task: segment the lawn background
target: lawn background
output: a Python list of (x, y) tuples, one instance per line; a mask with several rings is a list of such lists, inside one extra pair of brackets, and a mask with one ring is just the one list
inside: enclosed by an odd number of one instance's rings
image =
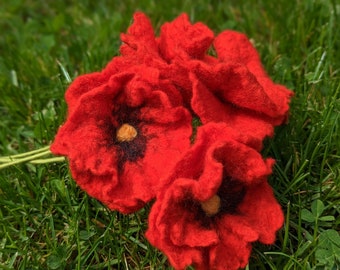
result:
[[(276, 196), (284, 209), (286, 220), (284, 227), (279, 231), (277, 242), (271, 246), (255, 244), (248, 269), (340, 269), (340, 239), (339, 235), (340, 219), (340, 162), (339, 158), (340, 140), (339, 120), (340, 102), (340, 37), (339, 33), (340, 5), (335, 1), (322, 0), (288, 1), (284, 0), (234, 1), (176, 1), (172, 0), (164, 1), (70, 1), (14, 0), (1, 2), (0, 10), (0, 156), (11, 155), (40, 148), (51, 143), (58, 127), (65, 119), (66, 107), (63, 96), (70, 82), (80, 74), (101, 70), (111, 58), (119, 53), (119, 34), (126, 31), (131, 22), (134, 11), (141, 10), (150, 17), (157, 32), (164, 22), (172, 20), (182, 12), (187, 12), (193, 22), (202, 21), (217, 34), (227, 28), (243, 32), (253, 41), (261, 56), (264, 65), (273, 80), (294, 90), (295, 96), (292, 102), (289, 123), (277, 129), (275, 137), (267, 141), (264, 155), (274, 157), (277, 161), (270, 183), (274, 187)], [(164, 255), (149, 245), (143, 235), (150, 206), (135, 214), (125, 216), (108, 210), (95, 200), (89, 197), (76, 186), (69, 173), (66, 162), (43, 165), (18, 165), (0, 171), (0, 269), (171, 269)]]

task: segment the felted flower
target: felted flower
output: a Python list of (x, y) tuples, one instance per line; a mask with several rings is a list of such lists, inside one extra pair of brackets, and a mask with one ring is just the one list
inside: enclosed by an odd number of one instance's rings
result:
[(166, 175), (183, 151), (189, 148), (192, 130), (191, 123), (191, 117), (188, 111), (179, 105), (181, 99), (171, 101), (173, 87), (169, 81), (160, 78), (157, 70), (143, 66), (135, 66), (119, 72), (115, 71), (112, 76), (105, 75), (111, 68), (107, 68), (101, 73), (96, 73), (85, 75), (75, 81), (75, 85), (71, 85), (66, 94), (66, 98), (69, 108), (67, 120), (60, 128), (51, 147), (51, 151), (55, 154), (67, 156), (73, 177), (79, 186), (91, 196), (99, 200), (112, 209), (124, 213), (128, 213), (138, 210), (147, 202), (154, 198), (158, 188), (160, 179)]
[[(290, 98), (293, 94), (286, 87), (274, 83), (265, 72), (257, 52), (245, 35), (232, 31), (225, 31), (215, 37), (212, 31), (202, 23), (191, 24), (187, 15), (183, 14), (171, 22), (162, 25), (159, 37), (156, 37), (149, 19), (143, 13), (135, 13), (133, 22), (126, 34), (122, 34), (121, 38), (124, 43), (121, 47), (121, 52), (124, 57), (129, 58), (133, 61), (157, 68), (160, 72), (161, 76), (171, 80), (183, 97), (185, 104), (200, 118), (203, 123), (216, 122), (225, 122), (231, 127), (244, 133), (256, 137), (260, 143), (267, 136), (273, 136), (274, 127), (283, 123), (287, 118)], [(209, 56), (208, 51), (214, 47), (217, 57)]]
[(155, 60), (154, 64), (159, 60), (165, 63), (170, 63), (178, 59), (186, 60), (197, 59), (205, 59), (207, 50), (209, 49), (214, 38), (214, 34), (207, 26), (200, 22), (193, 24), (190, 23), (187, 14), (182, 14), (175, 19), (174, 21), (165, 23), (161, 27), (161, 33), (159, 37), (156, 37), (151, 23), (147, 16), (139, 11), (134, 14), (134, 22), (129, 28), (126, 33), (121, 34), (121, 38), (124, 43), (120, 49), (121, 54), (126, 57), (131, 57), (138, 62), (142, 61), (145, 62)]
[[(208, 64), (201, 61), (192, 62), (190, 70), (192, 71), (191, 80), (193, 83), (193, 92), (192, 106), (194, 110), (201, 118), (202, 122), (217, 121), (215, 120), (228, 122), (237, 129), (246, 133), (251, 133), (261, 139), (267, 136), (273, 136), (273, 127), (281, 124), (287, 120), (290, 99), (293, 93), (284, 86), (279, 84), (275, 84), (268, 76), (263, 67), (259, 56), (256, 50), (245, 35), (234, 31), (227, 30), (218, 35), (214, 40), (213, 45), (216, 52), (218, 62), (215, 64)], [(215, 111), (211, 108), (217, 108)], [(204, 99), (204, 107), (202, 100)]]
[(188, 67), (185, 65), (180, 65), (176, 63), (179, 61), (198, 59), (209, 62), (209, 59), (216, 60), (206, 54), (214, 38), (213, 32), (206, 26), (202, 23), (191, 24), (188, 18), (187, 14), (182, 14), (173, 21), (163, 24), (160, 31), (161, 33), (159, 37), (156, 37), (151, 23), (147, 16), (139, 11), (134, 14), (134, 22), (129, 28), (126, 33), (121, 34), (121, 39), (124, 43), (120, 48), (121, 55), (133, 63), (138, 64), (144, 64), (158, 69), (162, 77), (171, 80), (178, 89), (189, 107), (192, 94), (192, 84), (189, 79)]
[(191, 264), (197, 269), (238, 269), (247, 265), (251, 251), (253, 242), (258, 241), (267, 244), (274, 243), (276, 231), (283, 225), (283, 213), (273, 194), (271, 187), (267, 184), (267, 177), (271, 172), (271, 167), (273, 163), (272, 159), (263, 160), (258, 152), (247, 146), (247, 137), (240, 135), (223, 123), (213, 124), (203, 125), (198, 131), (196, 142), (191, 149), (187, 151), (179, 163), (175, 166), (164, 187), (158, 194), (149, 216), (149, 225), (146, 235), (148, 240), (155, 246), (165, 253), (174, 269), (185, 269)]
[[(251, 105), (253, 100), (243, 100), (244, 104), (240, 106), (248, 107), (253, 110), (257, 110), (274, 118), (277, 117), (277, 123), (280, 124), (284, 121), (289, 108), (288, 104), (289, 100), (293, 93), (284, 86), (279, 84), (275, 84), (269, 77), (264, 68), (261, 62), (260, 56), (247, 37), (247, 36), (241, 33), (229, 30), (226, 30), (219, 34), (214, 41), (214, 47), (217, 53), (219, 61), (224, 62), (232, 62), (239, 63), (245, 66), (251, 74), (255, 77), (257, 81), (262, 87), (265, 93), (273, 105), (267, 104), (266, 108), (260, 108), (260, 103)], [(234, 100), (236, 104), (238, 101)]]

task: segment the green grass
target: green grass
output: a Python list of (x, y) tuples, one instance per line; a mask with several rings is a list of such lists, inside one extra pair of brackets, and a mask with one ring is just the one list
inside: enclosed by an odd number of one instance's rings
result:
[[(166, 21), (172, 20), (182, 12), (187, 12), (193, 21), (202, 21), (217, 33), (227, 28), (234, 29), (245, 33), (254, 41), (268, 72), (275, 81), (286, 85), (295, 91), (289, 123), (277, 129), (275, 138), (267, 141), (265, 155), (272, 156), (277, 160), (274, 173), (270, 181), (285, 212), (286, 220), (284, 227), (279, 231), (277, 243), (271, 246), (256, 244), (249, 265), (249, 269), (340, 269), (340, 263), (340, 158), (340, 42), (339, 27), (335, 25), (340, 19), (340, 6), (335, 0), (275, 1), (268, 0), (250, 1), (173, 1), (41, 1), (12, 0), (0, 5), (0, 115), (0, 155), (11, 155), (29, 151), (48, 145), (53, 138), (59, 125), (65, 120), (66, 107), (63, 96), (69, 82), (80, 74), (100, 70), (113, 56), (117, 55), (120, 43), (119, 34), (125, 31), (131, 22), (133, 12), (137, 9), (146, 12), (150, 17), (156, 30)], [(0, 171), (0, 269), (170, 269), (164, 255), (149, 245), (144, 236), (149, 206), (135, 214), (126, 216), (110, 211), (80, 190), (71, 178), (66, 163), (52, 163), (45, 165), (18, 165)]]

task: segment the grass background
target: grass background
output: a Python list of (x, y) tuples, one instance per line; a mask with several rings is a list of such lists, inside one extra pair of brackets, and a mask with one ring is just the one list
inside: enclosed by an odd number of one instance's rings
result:
[[(148, 1), (71, 1), (13, 0), (0, 3), (0, 155), (10, 155), (36, 149), (49, 144), (53, 138), (59, 125), (65, 120), (66, 107), (63, 96), (70, 81), (81, 74), (102, 69), (109, 60), (118, 53), (120, 43), (119, 34), (126, 31), (135, 10), (141, 10), (149, 15), (156, 30), (166, 21), (171, 21), (182, 12), (187, 12), (193, 22), (202, 21), (216, 33), (228, 28), (243, 32), (253, 39), (268, 72), (274, 81), (286, 85), (295, 91), (289, 123), (277, 129), (275, 139), (268, 140), (265, 154), (278, 160), (270, 181), (285, 212), (286, 220), (284, 227), (279, 231), (277, 242), (271, 246), (255, 244), (248, 269), (340, 269), (340, 259), (339, 215), (340, 209), (340, 122), (339, 118), (340, 104), (340, 37), (339, 33), (340, 7), (336, 0), (274, 1), (269, 0), (247, 1), (188, 0)], [(170, 269), (165, 256), (149, 245), (143, 235), (146, 225), (149, 206), (135, 214), (126, 216), (110, 211), (80, 190), (71, 179), (66, 162), (44, 165), (19, 165), (0, 171), (0, 269)]]

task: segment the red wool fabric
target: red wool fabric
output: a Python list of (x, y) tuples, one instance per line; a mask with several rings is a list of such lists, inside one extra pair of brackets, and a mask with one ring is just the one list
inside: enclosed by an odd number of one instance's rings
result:
[[(216, 35), (203, 23), (192, 24), (185, 13), (161, 26), (159, 37), (155, 35), (151, 22), (142, 12), (135, 12), (133, 23), (125, 33), (121, 34), (122, 45), (120, 49), (121, 55), (113, 58), (102, 71), (80, 76), (71, 84), (65, 95), (68, 108), (67, 121), (60, 128), (51, 147), (52, 153), (68, 157), (72, 176), (81, 188), (113, 210), (128, 214), (136, 211), (155, 198), (149, 218), (149, 226), (146, 236), (153, 245), (164, 252), (175, 269), (184, 269), (191, 264), (198, 269), (238, 269), (247, 265), (254, 241), (266, 244), (274, 243), (277, 230), (283, 225), (283, 213), (267, 181), (268, 176), (272, 173), (273, 159), (264, 159), (259, 152), (263, 147), (263, 138), (274, 135), (274, 127), (287, 121), (290, 98), (294, 94), (284, 86), (274, 83), (265, 71), (255, 48), (244, 34), (229, 30)], [(197, 135), (193, 132), (192, 117), (198, 118), (202, 126), (197, 128)]]
[(156, 37), (151, 23), (145, 14), (137, 11), (134, 15), (134, 22), (128, 29), (126, 34), (121, 34), (121, 38), (124, 43), (120, 49), (122, 56), (129, 57), (137, 63), (141, 62), (165, 67), (165, 64), (169, 64), (174, 61), (179, 59), (184, 60), (211, 58), (206, 53), (214, 39), (214, 34), (207, 26), (202, 23), (191, 24), (187, 14), (182, 14), (172, 22), (165, 23), (161, 27), (161, 33), (159, 37)]
[(170, 62), (179, 59), (184, 60), (199, 59), (203, 59), (206, 57), (206, 53), (210, 46), (214, 38), (214, 34), (207, 26), (200, 22), (193, 24), (190, 23), (189, 18), (187, 14), (181, 14), (172, 22), (163, 24), (161, 28), (161, 33), (159, 39), (159, 44), (160, 52), (162, 56), (165, 61)]
[[(121, 48), (122, 55), (138, 63), (143, 62), (160, 70), (161, 76), (171, 80), (183, 97), (186, 105), (198, 115), (203, 123), (216, 122), (226, 122), (231, 127), (241, 131), (248, 135), (257, 137), (259, 144), (265, 137), (273, 135), (274, 127), (286, 121), (292, 92), (285, 87), (274, 83), (265, 72), (262, 66), (259, 55), (246, 36), (234, 31), (225, 31), (215, 37), (210, 29), (202, 23), (191, 24), (187, 15), (183, 14), (171, 22), (164, 24), (161, 28), (160, 36), (156, 38), (149, 19), (143, 14), (138, 12), (134, 16), (134, 22), (126, 34), (121, 35), (124, 43)], [(218, 57), (213, 57), (207, 54), (209, 48), (215, 49)]]
[(207, 59), (211, 57), (205, 54), (210, 45), (213, 40), (213, 33), (208, 27), (201, 23), (191, 24), (186, 14), (182, 14), (171, 23), (165, 23), (161, 28), (161, 33), (160, 37), (156, 37), (150, 20), (141, 12), (134, 13), (134, 22), (129, 28), (126, 34), (121, 34), (121, 39), (124, 43), (120, 49), (121, 55), (136, 65), (142, 63), (157, 68), (160, 72), (162, 77), (168, 79), (173, 82), (173, 85), (177, 87), (189, 106), (191, 95), (191, 83), (188, 79), (188, 70), (175, 63), (178, 61), (194, 59)]
[[(275, 126), (279, 125), (286, 121), (289, 108), (289, 101), (293, 94), (292, 92), (282, 85), (276, 84), (268, 77), (261, 63), (259, 55), (246, 36), (243, 34), (232, 31), (224, 31), (216, 37), (213, 44), (217, 54), (218, 64), (212, 66), (202, 62), (198, 62), (194, 63), (191, 69), (196, 76), (193, 76), (195, 82), (200, 81), (205, 87), (213, 92), (215, 98), (223, 101), (223, 105), (236, 108), (236, 112), (228, 114), (240, 115), (241, 112), (246, 118), (244, 119), (251, 119), (255, 114), (254, 121), (260, 119), (264, 122), (262, 126), (266, 125)], [(263, 127), (263, 135), (272, 136), (272, 131), (268, 128)], [(191, 106), (195, 107), (196, 101), (193, 101)], [(195, 110), (205, 111), (199, 107)]]
[[(236, 133), (224, 124), (207, 124), (199, 129), (194, 147), (188, 150), (179, 163), (175, 167), (164, 187), (158, 194), (149, 216), (149, 225), (146, 235), (149, 241), (166, 254), (170, 262), (175, 269), (185, 269), (191, 264), (197, 269), (238, 269), (247, 265), (251, 251), (251, 243), (257, 241), (267, 244), (274, 243), (276, 231), (283, 225), (283, 213), (266, 179), (271, 172), (272, 159), (263, 160), (259, 153), (246, 145), (247, 138)], [(217, 214), (213, 216), (209, 216), (202, 210), (201, 203), (205, 202), (217, 194), (221, 198), (221, 205)]]
[(68, 107), (68, 114), (72, 114), (73, 110), (77, 105), (82, 95), (102, 85), (107, 83), (111, 76), (115, 75), (121, 72), (122, 70), (125, 71), (134, 66), (128, 61), (122, 57), (118, 56), (113, 58), (106, 66), (102, 71), (92, 73), (79, 76), (74, 80), (67, 90), (65, 94), (65, 99), (67, 103)]
[[(223, 62), (233, 61), (245, 65), (250, 72), (255, 76), (257, 81), (262, 86), (264, 91), (273, 104), (272, 112), (268, 111), (267, 113), (274, 118), (277, 117), (277, 124), (280, 124), (286, 120), (285, 118), (289, 108), (288, 102), (293, 94), (292, 92), (287, 90), (285, 86), (279, 84), (275, 84), (268, 76), (261, 63), (261, 60), (259, 55), (248, 39), (244, 34), (229, 30), (227, 30), (217, 36), (214, 42), (214, 46), (218, 55), (218, 58)], [(247, 101), (248, 105), (252, 101)], [(228, 47), (224, 45), (228, 43)]]
[[(51, 151), (55, 154), (67, 156), (70, 162), (71, 172), (78, 185), (90, 195), (107, 205), (110, 209), (119, 211), (123, 213), (131, 213), (141, 208), (155, 196), (162, 177), (167, 174), (170, 169), (180, 156), (182, 151), (189, 148), (192, 129), (191, 124), (191, 117), (188, 111), (181, 106), (175, 106), (167, 95), (173, 91), (173, 86), (167, 81), (159, 78), (159, 74), (157, 70), (143, 66), (136, 66), (132, 68), (113, 75), (104, 82), (105, 76), (98, 73), (85, 75), (78, 79), (71, 85), (66, 94), (69, 107), (69, 113), (66, 123), (61, 126), (51, 147)], [(118, 142), (116, 138), (117, 130), (125, 123), (132, 125), (137, 131), (137, 137), (130, 142)]]

